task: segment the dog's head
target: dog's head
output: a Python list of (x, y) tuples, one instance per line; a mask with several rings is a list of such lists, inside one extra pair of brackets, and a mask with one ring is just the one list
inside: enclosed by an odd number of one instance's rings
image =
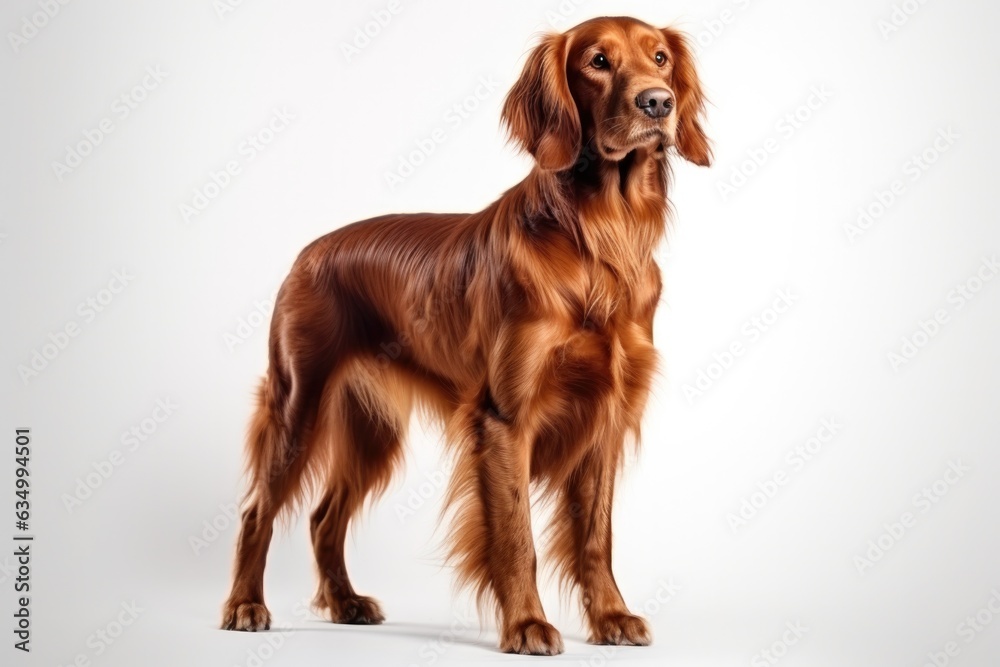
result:
[(574, 166), (584, 142), (593, 142), (593, 147), (604, 160), (619, 161), (635, 149), (673, 146), (681, 156), (698, 165), (709, 166), (712, 152), (701, 125), (705, 102), (688, 43), (682, 34), (670, 28), (659, 29), (632, 18), (597, 18), (581, 24), (564, 33), (547, 35), (529, 56), (523, 72), (505, 100), (502, 116), (513, 139), (534, 156), (541, 169), (564, 170)]

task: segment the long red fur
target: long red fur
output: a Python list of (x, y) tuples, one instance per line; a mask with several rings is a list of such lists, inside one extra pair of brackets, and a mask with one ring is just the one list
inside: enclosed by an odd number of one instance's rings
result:
[[(278, 294), (270, 331), (269, 360), (247, 442), (249, 489), (243, 513), (232, 593), (224, 608), (224, 628), (255, 631), (271, 625), (263, 597), (263, 571), (274, 518), (295, 508), (313, 489), (322, 495), (309, 523), (321, 581), (314, 604), (335, 622), (378, 623), (384, 618), (376, 601), (355, 592), (347, 576), (343, 547), (348, 522), (367, 499), (384, 491), (400, 461), (411, 408), (418, 404), (440, 419), (456, 463), (445, 503), (453, 515), (449, 553), (459, 576), (497, 616), (502, 650), (549, 655), (563, 650), (560, 635), (545, 619), (536, 587), (536, 560), (530, 525), (530, 490), (537, 487), (554, 506), (550, 555), (565, 582), (580, 589), (592, 642), (646, 644), (651, 640), (647, 624), (627, 610), (611, 573), (611, 511), (615, 482), (627, 440), (636, 438), (657, 360), (651, 330), (662, 283), (652, 253), (664, 236), (667, 215), (668, 151), (705, 166), (712, 157), (700, 123), (705, 105), (689, 48), (681, 34), (628, 19), (596, 19), (560, 35), (550, 35), (534, 50), (504, 104), (503, 117), (513, 140), (536, 159), (530, 175), (478, 213), (388, 215), (348, 225), (313, 242), (302, 251)], [(674, 115), (659, 123), (656, 138), (629, 145), (630, 137), (652, 125), (633, 104), (631, 89), (655, 84), (673, 92)], [(585, 65), (594, 47), (615, 55), (615, 71), (604, 73)], [(651, 48), (669, 55), (669, 66), (653, 63)]]

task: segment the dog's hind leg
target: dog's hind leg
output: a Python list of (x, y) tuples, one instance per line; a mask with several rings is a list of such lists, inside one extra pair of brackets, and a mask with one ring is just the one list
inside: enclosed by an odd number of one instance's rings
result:
[[(316, 408), (302, 396), (297, 405), (286, 410), (287, 420), (280, 417), (273, 399), (269, 397), (270, 378), (264, 380), (258, 409), (251, 426), (248, 447), (250, 451), (252, 482), (241, 517), (241, 526), (238, 540), (232, 589), (224, 608), (222, 625), (223, 629), (254, 631), (268, 629), (272, 620), (264, 603), (263, 578), (267, 552), (273, 532), (273, 521), (285, 506), (298, 494), (308, 461), (307, 449), (299, 444), (309, 438)], [(261, 452), (268, 452), (264, 460), (258, 460)]]
[(330, 376), (336, 330), (331, 315), (323, 316), (322, 302), (313, 298), (307, 308), (294, 278), (286, 282), (278, 301), (271, 333), (270, 366), (259, 390), (257, 411), (251, 422), (247, 442), (247, 465), (250, 485), (244, 503), (237, 547), (232, 588), (223, 611), (222, 628), (232, 630), (256, 631), (270, 628), (271, 617), (264, 603), (263, 576), (275, 518), (299, 502), (316, 470), (315, 424), (324, 386)]
[(409, 415), (409, 401), (406, 390), (385, 373), (359, 364), (347, 375), (329, 410), (323, 413), (329, 425), (325, 426), (332, 448), (325, 494), (311, 516), (310, 529), (320, 581), (313, 603), (332, 623), (377, 624), (385, 620), (377, 600), (356, 593), (348, 577), (345, 559), (345, 540), (350, 519), (362, 508), (367, 497), (384, 491), (402, 454), (402, 443)]

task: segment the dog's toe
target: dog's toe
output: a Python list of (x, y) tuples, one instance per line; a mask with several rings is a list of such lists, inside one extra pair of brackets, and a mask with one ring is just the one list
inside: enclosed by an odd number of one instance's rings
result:
[(500, 647), (503, 652), (527, 655), (556, 655), (562, 653), (564, 649), (561, 635), (555, 627), (545, 621), (537, 620), (531, 620), (519, 624), (510, 630), (505, 632)]
[(365, 596), (352, 596), (327, 605), (326, 609), (330, 619), (333, 623), (363, 625), (381, 624), (386, 619), (379, 604), (375, 599)]
[(647, 623), (641, 617), (626, 613), (616, 613), (606, 615), (596, 621), (589, 642), (596, 644), (648, 646), (651, 642), (651, 634)]
[(245, 631), (253, 632), (270, 629), (271, 615), (264, 604), (251, 602), (236, 602), (227, 604), (223, 617), (222, 628), (226, 630)]

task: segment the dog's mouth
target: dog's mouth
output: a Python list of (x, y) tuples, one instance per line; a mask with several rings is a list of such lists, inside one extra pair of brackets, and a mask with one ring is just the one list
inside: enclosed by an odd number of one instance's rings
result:
[(621, 161), (626, 155), (639, 148), (650, 148), (658, 151), (672, 143), (672, 139), (665, 129), (660, 127), (648, 127), (634, 132), (620, 142), (612, 142), (606, 139), (601, 139), (598, 144), (604, 158), (613, 161)]

